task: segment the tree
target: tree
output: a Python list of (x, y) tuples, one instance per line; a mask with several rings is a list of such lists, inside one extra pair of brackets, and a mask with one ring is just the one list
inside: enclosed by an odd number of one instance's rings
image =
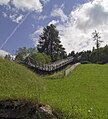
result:
[(5, 59), (11, 60), (12, 58), (10, 54), (7, 54), (5, 57)]
[(91, 52), (90, 57), (90, 61), (93, 63), (98, 63), (96, 62), (103, 64), (108, 63), (108, 46), (107, 45), (104, 47), (99, 48), (99, 62), (98, 59), (98, 55), (97, 57), (98, 51), (97, 49), (96, 49)]
[(19, 60), (25, 60), (26, 57), (35, 53), (37, 53), (37, 49), (35, 48), (28, 48), (28, 49), (25, 47), (21, 48), (19, 48), (16, 52), (16, 58), (14, 59)]
[(88, 51), (84, 51), (81, 55), (81, 61), (88, 61), (89, 62), (90, 61), (90, 57), (91, 51), (89, 49)]
[(53, 62), (59, 59), (61, 59), (65, 57), (66, 55), (65, 48), (63, 48), (63, 45), (62, 47), (61, 42), (59, 36), (59, 32), (57, 30), (55, 25), (51, 24), (51, 25), (46, 27), (46, 28), (43, 29), (43, 32), (40, 36), (39, 41), (37, 47), (37, 48), (40, 53), (44, 53), (50, 56), (51, 57), (51, 61)]
[(93, 47), (92, 52), (95, 51), (95, 47)]
[(38, 52), (36, 47), (32, 48), (28, 48), (27, 50), (27, 54), (32, 55)]
[(68, 54), (69, 58), (71, 56), (75, 57), (76, 56), (75, 51), (70, 51), (72, 52)]
[(95, 50), (91, 52), (90, 57), (90, 62), (94, 63), (98, 63), (97, 62), (99, 63), (98, 59), (97, 54), (97, 50)]
[(16, 52), (16, 58), (14, 59), (20, 60), (24, 60), (27, 55), (27, 48), (25, 47), (21, 48), (19, 48)]
[(34, 53), (36, 54), (32, 54), (31, 56), (26, 57), (25, 62), (25, 63), (29, 63), (29, 62), (35, 65), (41, 65), (51, 63), (51, 59), (50, 56), (49, 56), (44, 53)]
[(100, 43), (104, 41), (99, 40), (101, 37), (99, 33), (99, 31), (98, 33), (95, 29), (95, 32), (92, 33), (94, 41), (96, 41), (96, 47), (98, 52), (97, 53), (98, 60), (97, 60), (99, 63), (99, 51)]

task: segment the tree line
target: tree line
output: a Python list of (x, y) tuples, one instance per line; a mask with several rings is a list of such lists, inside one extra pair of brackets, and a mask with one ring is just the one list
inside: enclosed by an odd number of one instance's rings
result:
[(33, 62), (32, 58), (33, 59), (39, 63), (42, 64), (46, 64), (50, 63), (66, 58), (70, 56), (73, 56), (74, 60), (74, 62), (90, 63), (100, 63), (105, 64), (103, 63), (108, 63), (108, 48), (107, 44), (105, 47), (100, 47), (101, 42), (104, 42), (100, 40), (101, 37), (99, 33), (95, 30), (96, 31), (92, 33), (93, 37), (93, 39), (96, 43), (96, 49), (94, 46), (92, 50), (89, 50), (75, 53), (75, 51), (73, 51), (67, 55), (65, 49), (61, 43), (58, 30), (57, 30), (55, 25), (51, 24), (52, 25), (46, 26), (43, 30), (43, 31), (39, 37), (39, 41), (38, 42), (37, 47), (33, 48), (29, 48), (23, 47), (24, 48), (19, 48), (16, 53), (16, 60), (20, 60), (26, 62), (30, 61)]
[(96, 31), (92, 33), (93, 37), (94, 42), (95, 40), (96, 48), (94, 46), (92, 50), (89, 50), (75, 53), (73, 50), (71, 53), (70, 52), (68, 56), (73, 56), (76, 60), (77, 63), (78, 61), (82, 63), (94, 63), (103, 64), (108, 63), (108, 45), (104, 46), (105, 47), (100, 47), (100, 46), (103, 41), (100, 40), (101, 36), (100, 37), (100, 33), (95, 30)]

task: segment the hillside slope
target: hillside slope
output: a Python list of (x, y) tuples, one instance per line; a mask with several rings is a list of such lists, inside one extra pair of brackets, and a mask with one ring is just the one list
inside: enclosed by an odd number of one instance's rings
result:
[(95, 64), (81, 65), (74, 71), (69, 75), (67, 77), (61, 78), (56, 80), (56, 79), (51, 80), (49, 76), (47, 80), (47, 75), (44, 80), (43, 77), (37, 75), (33, 73), (24, 67), (12, 62), (6, 60), (0, 59), (0, 99), (10, 99), (8, 98), (15, 99), (29, 99), (36, 100), (37, 98), (42, 102), (51, 106), (55, 109), (59, 110), (63, 112), (67, 115), (67, 119), (108, 119), (108, 69), (108, 65), (99, 65)]
[(38, 95), (38, 88), (40, 85), (41, 79), (33, 73), (23, 66), (21, 66), (11, 61), (5, 60), (1, 58), (0, 59), (0, 99), (7, 99), (11, 98), (14, 99), (20, 98), (21, 99), (36, 99)]
[(79, 119), (107, 119), (108, 117), (108, 75), (108, 66), (107, 64), (105, 65), (90, 64), (86, 65), (81, 65), (72, 73), (68, 76), (64, 78), (57, 80), (45, 80), (45, 84), (47, 88), (43, 94), (41, 94), (41, 99), (54, 107), (58, 108), (63, 111), (67, 113), (68, 113), (69, 116), (72, 112), (72, 117), (68, 117), (68, 118)]

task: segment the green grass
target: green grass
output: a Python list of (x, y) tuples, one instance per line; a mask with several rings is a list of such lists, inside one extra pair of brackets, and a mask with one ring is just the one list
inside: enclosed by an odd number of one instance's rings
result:
[(31, 99), (36, 100), (39, 94), (38, 91), (39, 93), (39, 87), (42, 87), (39, 85), (43, 85), (42, 82), (42, 81), (38, 76), (27, 69), (23, 66), (21, 66), (11, 61), (5, 60), (4, 60), (0, 58), (0, 99), (16, 99), (18, 98), (23, 99), (27, 98), (25, 99)]
[(108, 119), (108, 64), (104, 65), (90, 64), (77, 66), (79, 67), (69, 75), (67, 77), (61, 78), (57, 80), (52, 80), (49, 78), (47, 79), (37, 75), (33, 73), (24, 67), (12, 62), (5, 60), (0, 59), (0, 99), (6, 99), (10, 98), (14, 99), (18, 98), (24, 98), (34, 100), (38, 98), (42, 103), (46, 103), (50, 105), (54, 108), (64, 112), (64, 113), (68, 115), (67, 119)]
[(53, 107), (58, 108), (64, 112), (71, 113), (75, 119), (77, 118), (86, 119), (108, 119), (108, 65), (100, 65), (91, 64), (87, 65), (80, 65), (73, 73), (66, 77), (62, 79), (58, 80), (45, 80), (46, 90), (45, 88), (44, 93), (41, 94), (41, 100), (46, 102), (53, 106)]

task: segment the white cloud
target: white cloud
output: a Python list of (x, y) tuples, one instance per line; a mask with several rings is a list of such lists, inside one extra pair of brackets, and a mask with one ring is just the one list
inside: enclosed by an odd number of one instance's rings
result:
[(2, 16), (5, 18), (9, 18), (12, 22), (19, 23), (21, 22), (24, 16), (24, 15), (19, 13), (17, 9), (8, 7), (5, 9), (7, 10), (2, 12)]
[(32, 39), (34, 43), (35, 46), (37, 46), (39, 38), (39, 36), (43, 31), (43, 27), (41, 25), (40, 28), (39, 26), (33, 34), (30, 34), (30, 39)]
[(12, 21), (16, 23), (20, 23), (23, 18), (23, 15), (21, 14), (19, 15), (15, 14), (11, 15), (10, 13), (10, 16), (9, 16)]
[(16, 22), (17, 23), (18, 23), (23, 19), (23, 15), (21, 13), (21, 15), (17, 17)]
[(44, 16), (40, 16), (39, 15), (38, 20), (44, 20), (49, 17), (45, 15)]
[[(103, 45), (108, 44), (108, 1), (106, 0), (94, 0), (94, 1), (86, 3), (77, 7), (74, 11), (72, 11), (68, 17), (68, 19), (66, 23), (64, 24), (59, 24), (57, 27), (57, 28), (60, 32), (60, 35), (62, 43), (68, 52), (73, 51), (71, 50), (80, 51), (85, 50), (92, 49), (92, 48), (95, 44), (92, 37), (92, 31), (93, 33), (95, 29), (101, 33), (101, 40), (103, 40), (102, 46), (105, 46)], [(62, 20), (62, 15), (61, 18)]]
[(6, 18), (8, 17), (7, 13), (3, 12), (2, 13), (3, 17)]
[(29, 10), (38, 11), (38, 12), (42, 11), (42, 5), (39, 0), (21, 0), (19, 3), (19, 0), (13, 0), (13, 4), (14, 4), (16, 8), (24, 10)]
[[(57, 27), (58, 31), (59, 29), (61, 41), (63, 45), (68, 53), (72, 51), (73, 50), (78, 51), (89, 50), (93, 48), (94, 45), (95, 47), (95, 43), (93, 40), (92, 36), (92, 32), (93, 32), (96, 30), (101, 33), (101, 40), (103, 40), (102, 46), (108, 44), (108, 1), (106, 0), (94, 0), (91, 2), (92, 1), (88, 1), (87, 3), (77, 6), (67, 17), (66, 15), (63, 11), (64, 7), (64, 5), (63, 5), (60, 7), (55, 6), (52, 12), (51, 11), (51, 16), (54, 17), (58, 17), (60, 18), (62, 22), (60, 24), (60, 20), (58, 23), (56, 18), (56, 22), (55, 20), (53, 20), (47, 24), (54, 23), (58, 26)], [(36, 30), (35, 35), (32, 37), (35, 42), (33, 43), (36, 44), (37, 44), (39, 34), (42, 33), (42, 29), (44, 28), (39, 28), (41, 29)], [(56, 23), (57, 21), (57, 24)]]
[(60, 17), (62, 22), (68, 21), (67, 20), (68, 18), (63, 11), (64, 5), (62, 3), (61, 7), (55, 6), (51, 14), (51, 16), (56, 17)]
[(50, 21), (48, 25), (52, 25), (51, 24), (55, 25), (60, 22), (58, 21), (60, 20), (52, 20), (51, 23)]
[(10, 1), (11, 0), (0, 0), (0, 5), (7, 5)]
[(39, 12), (41, 12), (43, 7), (42, 6), (41, 2), (38, 0), (19, 0), (21, 1), (17, 0), (0, 0), (0, 5), (10, 5), (8, 3), (10, 2), (18, 9), (24, 10), (22, 11), (29, 10)]
[(32, 26), (33, 30), (35, 27), (35, 25), (33, 23)]
[(3, 57), (3, 59), (6, 55), (11, 54), (3, 50), (0, 50), (0, 57)]
[[(23, 15), (20, 14), (21, 12), (18, 10), (22, 10), (22, 13), (22, 14), (26, 11), (30, 12), (31, 13), (33, 11), (38, 12), (42, 12), (43, 6), (40, 1), (41, 0), (19, 0), (21, 1), (17, 0), (0, 0), (0, 4), (1, 6), (4, 5), (5, 9), (6, 12), (2, 12), (3, 17), (7, 18), (5, 17), (9, 18), (14, 22), (18, 23), (22, 20), (23, 16)], [(47, 17), (45, 16), (39, 18), (42, 19), (43, 19), (43, 20)]]

